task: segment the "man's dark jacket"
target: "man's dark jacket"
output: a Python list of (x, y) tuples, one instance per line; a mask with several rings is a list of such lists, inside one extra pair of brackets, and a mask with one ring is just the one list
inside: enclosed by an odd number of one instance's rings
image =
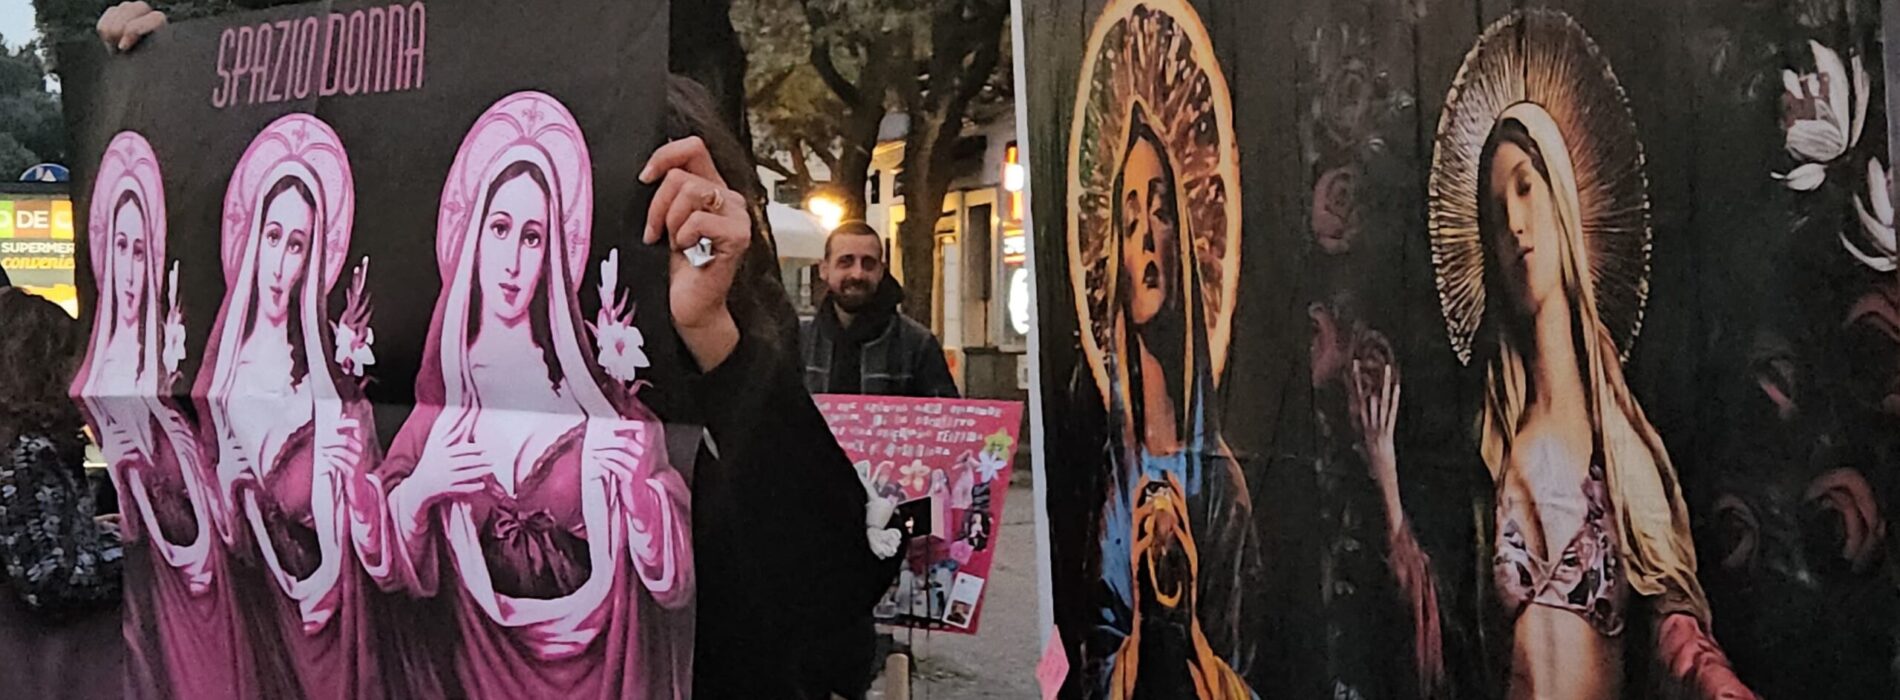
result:
[[(940, 343), (929, 329), (896, 311), (904, 293), (898, 284), (886, 275), (868, 306), (857, 313), (851, 328), (838, 324), (834, 299), (826, 299), (814, 318), (801, 323), (800, 344), (803, 359), (805, 387), (813, 394), (833, 393), (952, 398), (960, 394), (951, 376)], [(853, 377), (849, 371), (854, 367), (858, 370)]]

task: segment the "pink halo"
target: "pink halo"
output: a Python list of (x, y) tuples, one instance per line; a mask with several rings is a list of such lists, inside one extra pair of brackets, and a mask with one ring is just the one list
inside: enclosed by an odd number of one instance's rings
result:
[(260, 197), (275, 183), (266, 181), (276, 168), (286, 165), (301, 165), (318, 180), (310, 184), (321, 209), (323, 231), (318, 236), (324, 252), (321, 264), (325, 291), (332, 289), (346, 263), (354, 211), (353, 173), (339, 136), (326, 123), (309, 114), (293, 113), (275, 120), (254, 138), (235, 168), (227, 186), (222, 221), (222, 263), (227, 286), (235, 284)]
[[(96, 172), (88, 219), (89, 255), (95, 282), (103, 291), (113, 212), (118, 200), (128, 190), (138, 191), (146, 218), (148, 260), (154, 260), (153, 269), (161, 269), (165, 260), (166, 222), (165, 195), (158, 160), (149, 142), (141, 135), (132, 131), (122, 131), (111, 140)], [(151, 289), (161, 289), (161, 280), (152, 279)]]
[(474, 123), (459, 149), (444, 186), (438, 217), (437, 255), (439, 268), (444, 284), (449, 284), (464, 236), (489, 183), (484, 181), (500, 156), (514, 146), (532, 146), (544, 153), (555, 172), (549, 173), (562, 213), (559, 234), (564, 242), (570, 289), (578, 289), (588, 260), (593, 204), (591, 161), (581, 129), (570, 111), (554, 97), (533, 90), (508, 95), (487, 109)]

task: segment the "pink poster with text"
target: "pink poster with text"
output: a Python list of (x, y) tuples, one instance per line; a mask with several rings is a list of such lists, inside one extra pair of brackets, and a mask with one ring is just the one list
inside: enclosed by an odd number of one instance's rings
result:
[(885, 499), (896, 506), (889, 527), (899, 530), (908, 541), (896, 582), (874, 611), (880, 622), (901, 626), (975, 634), (997, 544), (996, 529), (1001, 520), (1021, 424), (1022, 403), (1001, 401), (925, 399), (875, 396), (820, 395), (814, 397), (838, 441), (856, 467), (870, 497)]

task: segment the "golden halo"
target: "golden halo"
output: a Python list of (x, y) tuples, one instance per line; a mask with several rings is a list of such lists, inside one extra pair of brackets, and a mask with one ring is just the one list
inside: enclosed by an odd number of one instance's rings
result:
[(1450, 90), (1438, 126), (1429, 185), (1430, 236), (1437, 285), (1450, 343), (1462, 364), (1470, 361), (1474, 334), (1484, 314), (1483, 249), (1478, 227), (1478, 158), (1501, 113), (1519, 103), (1531, 103), (1545, 110), (1560, 132), (1574, 169), (1581, 225), (1589, 267), (1589, 287), (1600, 316), (1625, 360), (1640, 330), (1648, 291), (1651, 228), (1644, 155), (1625, 93), (1597, 46), (1571, 17), (1555, 10), (1515, 11), (1488, 28), (1466, 58)]
[(1114, 180), (1127, 137), (1132, 104), (1142, 103), (1175, 171), (1184, 268), (1190, 260), (1200, 284), (1211, 374), (1218, 383), (1228, 350), (1240, 259), (1241, 210), (1231, 101), (1227, 85), (1200, 17), (1182, 0), (1112, 0), (1095, 23), (1086, 47), (1074, 108), (1068, 167), (1068, 241), (1069, 267), (1085, 351), (1106, 403), (1110, 386), (1106, 356), (1113, 343), (1115, 279), (1113, 201)]

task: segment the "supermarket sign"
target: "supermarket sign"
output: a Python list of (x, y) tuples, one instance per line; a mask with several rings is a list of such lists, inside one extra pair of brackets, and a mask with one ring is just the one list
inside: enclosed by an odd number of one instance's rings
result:
[(65, 198), (8, 198), (0, 195), (0, 266), (11, 272), (42, 270), (72, 271), (74, 267), (73, 213), (70, 200)]

